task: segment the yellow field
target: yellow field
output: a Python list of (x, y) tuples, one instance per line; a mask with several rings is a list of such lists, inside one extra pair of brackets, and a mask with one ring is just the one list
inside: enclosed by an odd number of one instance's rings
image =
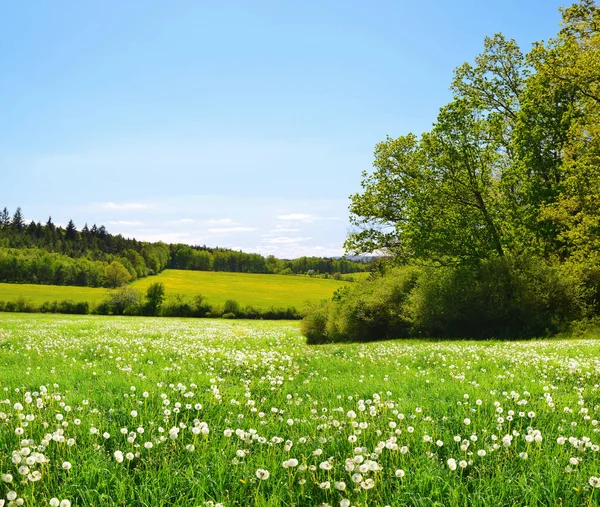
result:
[[(210, 304), (219, 304), (228, 299), (236, 299), (242, 306), (251, 305), (259, 308), (295, 306), (299, 309), (308, 299), (312, 301), (331, 297), (335, 290), (348, 282), (298, 276), (175, 270), (165, 270), (160, 274), (135, 281), (131, 286), (144, 292), (151, 283), (161, 282), (165, 285), (167, 296), (181, 295), (187, 300), (198, 294), (202, 294)], [(29, 284), (16, 284), (0, 283), (0, 301), (12, 301), (21, 296), (38, 304), (48, 301), (63, 300), (86, 301), (92, 304), (100, 302), (107, 295), (107, 289), (99, 288)]]
[(348, 282), (298, 276), (198, 271), (178, 270), (165, 270), (159, 275), (138, 280), (133, 283), (133, 287), (144, 290), (153, 282), (162, 282), (165, 286), (167, 296), (171, 295), (180, 294), (185, 298), (190, 298), (198, 294), (204, 295), (210, 304), (219, 304), (228, 299), (235, 299), (242, 305), (251, 305), (259, 308), (295, 306), (299, 308), (308, 300), (312, 301), (331, 297), (334, 291)]
[(0, 300), (5, 301), (12, 301), (19, 297), (24, 298), (38, 304), (48, 301), (70, 300), (80, 302), (98, 303), (106, 297), (107, 289), (101, 288), (66, 286), (43, 285), (35, 284), (26, 284), (0, 283)]

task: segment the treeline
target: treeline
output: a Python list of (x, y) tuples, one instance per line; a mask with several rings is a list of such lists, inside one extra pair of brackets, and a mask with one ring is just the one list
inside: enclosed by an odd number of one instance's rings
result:
[(87, 224), (79, 232), (71, 219), (65, 228), (55, 225), (50, 217), (44, 225), (32, 221), (25, 225), (21, 208), (17, 208), (12, 217), (6, 207), (0, 213), (0, 281), (7, 282), (65, 285), (117, 287), (135, 279), (158, 273), (167, 267), (170, 257), (168, 244), (160, 243), (147, 243), (109, 234), (104, 226), (98, 227), (94, 224), (90, 229)]
[(190, 270), (256, 273), (326, 275), (343, 274), (369, 270), (368, 264), (341, 259), (310, 257), (304, 257), (290, 261), (227, 249), (179, 244), (149, 243), (110, 234), (105, 227), (87, 224), (79, 231), (71, 219), (65, 228), (54, 224), (51, 217), (44, 224), (32, 221), (27, 225), (20, 207), (12, 215), (6, 207), (0, 212), (0, 282), (117, 287), (139, 278), (159, 273), (166, 268)]
[(21, 249), (7, 248), (0, 248), (0, 282), (99, 287), (107, 287), (112, 288), (121, 286), (137, 278), (146, 276), (155, 272), (147, 268), (147, 257), (150, 264), (157, 258), (162, 260), (161, 270), (166, 263), (165, 253), (167, 249), (149, 245), (141, 250), (145, 257), (132, 250), (126, 250), (122, 256), (114, 255), (106, 255), (102, 257), (106, 260), (94, 260), (87, 257), (72, 257), (62, 254), (50, 252), (39, 248), (25, 248)]
[(192, 270), (279, 274), (333, 274), (337, 273), (344, 274), (366, 271), (370, 268), (369, 263), (352, 261), (345, 259), (324, 258), (316, 257), (302, 257), (291, 260), (281, 260), (271, 255), (266, 257), (259, 254), (254, 254), (220, 248), (196, 247), (180, 244), (170, 245), (171, 258), (168, 267), (175, 269), (188, 269)]
[(0, 301), (0, 312), (53, 313), (76, 314), (115, 315), (122, 316), (148, 316), (198, 318), (285, 320), (300, 319), (303, 315), (294, 307), (281, 307), (257, 308), (250, 305), (243, 306), (233, 299), (227, 300), (222, 305), (209, 303), (200, 293), (188, 300), (179, 295), (167, 297), (163, 283), (157, 282), (150, 285), (144, 294), (130, 286), (117, 288), (110, 291), (105, 299), (96, 305), (91, 305), (87, 302), (75, 302), (71, 300), (49, 301), (39, 304), (34, 304), (31, 300), (21, 297), (11, 301)]
[(305, 334), (314, 342), (416, 336), (510, 338), (549, 335), (566, 329), (575, 322), (600, 320), (600, 9), (593, 0), (583, 0), (562, 11), (562, 25), (555, 38), (534, 44), (529, 54), (523, 54), (515, 42), (499, 34), (485, 40), (482, 54), (457, 68), (451, 85), (453, 100), (442, 108), (431, 130), (420, 135), (409, 134), (377, 144), (373, 172), (364, 174), (363, 190), (351, 198), (351, 222), (356, 226), (345, 246), (355, 252), (385, 251), (402, 270), (392, 268), (362, 284), (356, 284), (339, 293), (334, 300), (314, 309), (305, 323)]

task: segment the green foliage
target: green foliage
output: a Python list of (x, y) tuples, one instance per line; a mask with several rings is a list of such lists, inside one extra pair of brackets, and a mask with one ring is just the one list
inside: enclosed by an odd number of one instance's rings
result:
[(154, 316), (159, 315), (161, 307), (165, 298), (165, 287), (163, 283), (159, 282), (155, 282), (148, 286), (146, 293), (146, 302), (144, 306), (144, 310), (146, 315), (150, 315)]
[(315, 315), (309, 340), (363, 339), (386, 337), (384, 308), (398, 312), (413, 325), (411, 334), (433, 336), (507, 337), (545, 335), (564, 329), (570, 321), (599, 312), (600, 280), (600, 59), (600, 8), (591, 0), (584, 0), (562, 11), (563, 23), (557, 37), (535, 45), (530, 53), (524, 56), (515, 42), (500, 34), (485, 39), (483, 53), (456, 69), (452, 87), (454, 99), (441, 109), (433, 128), (419, 137), (411, 134), (377, 144), (373, 172), (363, 174), (363, 191), (351, 197), (351, 221), (355, 228), (345, 246), (356, 253), (384, 251), (401, 263), (426, 266), (403, 311), (395, 302), (373, 296), (367, 283), (348, 292), (328, 310), (327, 325), (322, 333), (322, 314)]
[(586, 315), (585, 291), (582, 280), (568, 273), (559, 265), (549, 265), (538, 259), (519, 259), (511, 261), (504, 259), (487, 261), (477, 266), (428, 268), (424, 272), (411, 296), (408, 311), (415, 336), (458, 338), (520, 338), (548, 336), (565, 330), (571, 322), (580, 319)]
[(130, 287), (122, 287), (111, 291), (105, 300), (96, 307), (95, 312), (99, 314), (110, 315), (136, 315), (141, 313), (142, 305), (142, 294), (138, 291)]
[(240, 307), (239, 303), (235, 300), (231, 299), (227, 299), (229, 300), (226, 300), (223, 306), (223, 310), (224, 314), (231, 314), (236, 315), (240, 313)]
[(120, 287), (125, 284), (131, 280), (131, 275), (128, 270), (124, 267), (122, 263), (118, 261), (114, 261), (105, 269), (104, 285), (109, 288), (115, 288)]
[(345, 341), (364, 341), (397, 338), (421, 337), (460, 338), (519, 338), (548, 336), (567, 329), (570, 324), (589, 315), (589, 293), (582, 279), (558, 264), (550, 265), (538, 259), (522, 259), (510, 260), (505, 257), (486, 261), (477, 265), (395, 268), (386, 273), (347, 287), (335, 294), (333, 300), (309, 307), (302, 323), (302, 332), (307, 338), (307, 343), (319, 343)]

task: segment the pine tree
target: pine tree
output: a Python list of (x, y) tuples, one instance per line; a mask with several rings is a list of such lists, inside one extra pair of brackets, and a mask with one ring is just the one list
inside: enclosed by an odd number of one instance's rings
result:
[(0, 214), (0, 227), (5, 228), (9, 226), (10, 224), (10, 215), (8, 210), (5, 206), (4, 208)]
[(11, 225), (14, 231), (20, 231), (22, 230), (24, 225), (24, 221), (21, 209), (22, 208), (18, 207), (14, 214), (12, 220)]

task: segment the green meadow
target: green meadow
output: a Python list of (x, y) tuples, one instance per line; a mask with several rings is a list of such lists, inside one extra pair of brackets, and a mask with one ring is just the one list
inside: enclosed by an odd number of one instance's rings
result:
[(200, 271), (180, 270), (174, 270), (168, 269), (156, 276), (144, 278), (134, 282), (132, 286), (143, 291), (151, 284), (155, 282), (162, 282), (165, 287), (167, 296), (179, 294), (186, 298), (190, 298), (200, 293), (212, 304), (221, 304), (230, 299), (236, 300), (242, 305), (251, 305), (259, 308), (295, 306), (299, 308), (308, 300), (313, 301), (331, 297), (334, 291), (349, 282), (299, 276)]
[(0, 315), (0, 506), (105, 506), (258, 507), (325, 506), (335, 507), (432, 506), (457, 507), (544, 506), (581, 507), (597, 505), (600, 498), (600, 342), (593, 339), (566, 339), (502, 342), (401, 340), (355, 344), (306, 345), (296, 322), (8, 314)]
[[(313, 301), (331, 297), (334, 291), (348, 282), (302, 276), (197, 271), (181, 270), (166, 270), (158, 275), (145, 278), (133, 282), (131, 286), (144, 292), (151, 283), (160, 282), (164, 284), (167, 296), (181, 295), (185, 299), (190, 299), (194, 296), (200, 294), (206, 298), (210, 304), (222, 304), (228, 299), (235, 299), (242, 305), (250, 305), (260, 308), (295, 306), (300, 309), (307, 300)], [(91, 303), (98, 303), (106, 296), (107, 290), (103, 288), (25, 284), (14, 284), (0, 283), (0, 300), (9, 301), (21, 297), (29, 299), (38, 304), (49, 301), (70, 299), (77, 302), (84, 301)]]
[(12, 301), (20, 297), (30, 300), (34, 303), (39, 304), (49, 301), (72, 300), (76, 302), (81, 302), (98, 303), (104, 299), (107, 293), (107, 289), (103, 288), (98, 288), (74, 286), (64, 286), (32, 284), (0, 283), (0, 301)]

